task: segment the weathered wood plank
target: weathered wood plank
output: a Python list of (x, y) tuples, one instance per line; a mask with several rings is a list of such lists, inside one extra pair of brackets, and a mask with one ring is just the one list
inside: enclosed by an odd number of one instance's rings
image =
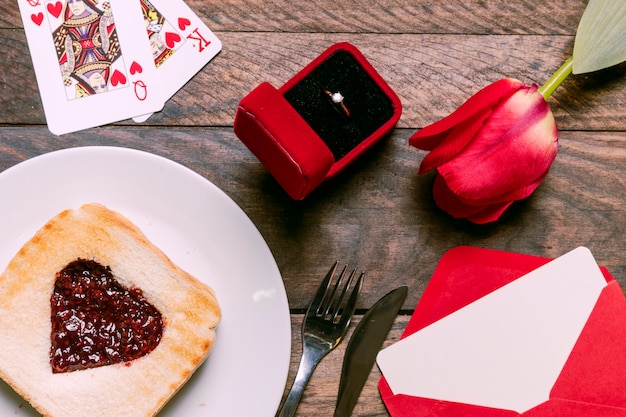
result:
[[(586, 4), (586, 0), (557, 0), (549, 2), (530, 0), (511, 1), (501, 0), (449, 0), (444, 2), (436, 0), (408, 1), (396, 0), (379, 0), (375, 2), (356, 2), (352, 0), (315, 0), (301, 3), (285, 0), (239, 0), (219, 1), (187, 0), (188, 5), (215, 31), (229, 32), (382, 33), (525, 34), (556, 35), (573, 35)], [(14, 0), (0, 0), (0, 28), (22, 28), (23, 24)]]
[(586, 4), (584, 1), (560, 1), (546, 2), (528, 0), (512, 2), (501, 0), (479, 0), (425, 1), (381, 0), (373, 2), (356, 2), (352, 0), (318, 0), (301, 3), (279, 0), (266, 1), (258, 0), (243, 2), (236, 0), (210, 4), (199, 0), (191, 0), (190, 5), (220, 31), (257, 31), (335, 33), (452, 33), (475, 34), (573, 34)]
[[(571, 52), (573, 45), (572, 37), (517, 36), (397, 35), (343, 35), (256, 33), (221, 33), (225, 49), (182, 90), (166, 103), (164, 110), (147, 121), (145, 125), (232, 126), (238, 102), (259, 83), (267, 80), (278, 88), (332, 43), (348, 40), (358, 46), (399, 96), (403, 104), (403, 115), (397, 127), (420, 128), (446, 115), (481, 88), (503, 77), (517, 78), (527, 83), (542, 83), (556, 70)], [(562, 130), (626, 130), (626, 89), (620, 88), (626, 79), (625, 65), (621, 65), (601, 72), (582, 76), (571, 76), (549, 101)], [(27, 49), (24, 33), (18, 30), (1, 31), (0, 54), (8, 58), (0, 62), (0, 123), (17, 125), (45, 123), (30, 56), (24, 53)]]

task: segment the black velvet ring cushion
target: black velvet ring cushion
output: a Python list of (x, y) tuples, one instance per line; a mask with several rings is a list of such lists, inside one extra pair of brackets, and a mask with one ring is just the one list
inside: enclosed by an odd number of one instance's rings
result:
[[(353, 55), (346, 50), (338, 49), (329, 56), (296, 84), (283, 94), (285, 98), (326, 144), (334, 156), (335, 160), (339, 160), (393, 117), (395, 110), (392, 101), (366, 71)], [(331, 95), (338, 93), (343, 97), (343, 101), (333, 100)]]

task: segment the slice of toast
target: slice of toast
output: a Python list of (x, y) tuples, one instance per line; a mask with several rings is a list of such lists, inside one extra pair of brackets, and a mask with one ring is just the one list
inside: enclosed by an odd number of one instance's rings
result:
[[(98, 204), (87, 204), (77, 209), (64, 211), (50, 220), (27, 242), (9, 263), (0, 278), (0, 377), (44, 415), (50, 417), (133, 417), (154, 416), (181, 387), (208, 356), (215, 340), (215, 329), (221, 319), (221, 311), (213, 290), (172, 263), (163, 252), (153, 245), (134, 224), (120, 214)], [(78, 258), (92, 260), (110, 268), (115, 280), (125, 288), (138, 288), (148, 302), (161, 313), (164, 326), (160, 341), (152, 351), (132, 361), (60, 373), (53, 372), (51, 365), (51, 297), (55, 283), (55, 274)]]

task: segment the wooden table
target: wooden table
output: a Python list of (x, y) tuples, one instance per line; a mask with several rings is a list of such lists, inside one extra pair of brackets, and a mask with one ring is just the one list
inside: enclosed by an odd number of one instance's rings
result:
[[(515, 204), (498, 223), (481, 226), (454, 220), (435, 206), (431, 194), (433, 175), (418, 177), (416, 171), (425, 153), (407, 145), (407, 138), (418, 129), (445, 116), (482, 87), (505, 76), (542, 84), (572, 53), (576, 28), (586, 4), (586, 0), (448, 0), (383, 0), (368, 3), (344, 0), (293, 1), (263, 0), (187, 1), (224, 43), (223, 51), (158, 113), (141, 126), (130, 121), (57, 137), (48, 132), (16, 1), (0, 0), (0, 171), (32, 157), (58, 149), (87, 145), (111, 145), (140, 149), (172, 159), (192, 169), (225, 191), (249, 216), (266, 240), (283, 276), (292, 315), (293, 345), (288, 385), (292, 382), (301, 351), (300, 332), (302, 316), (319, 282), (332, 261), (339, 259), (369, 271), (358, 304), (358, 318), (382, 295), (400, 285), (409, 285), (409, 295), (386, 343), (397, 342), (440, 257), (450, 248), (463, 244), (555, 258), (581, 244), (590, 248), (600, 264), (606, 265), (623, 286), (626, 282), (626, 70), (623, 64), (601, 72), (569, 77), (549, 100), (561, 133), (559, 154), (546, 180), (529, 199)], [(303, 201), (292, 201), (233, 133), (233, 121), (238, 101), (263, 80), (279, 87), (331, 44), (346, 40), (358, 47), (401, 98), (404, 110), (396, 129), (341, 175), (321, 187)], [(332, 415), (346, 341), (321, 362), (307, 389), (297, 415)], [(380, 374), (375, 366), (353, 415), (382, 416), (388, 415), (376, 388)]]

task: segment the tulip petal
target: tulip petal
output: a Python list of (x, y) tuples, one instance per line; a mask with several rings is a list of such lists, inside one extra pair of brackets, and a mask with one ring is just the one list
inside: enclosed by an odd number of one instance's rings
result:
[(499, 102), (508, 97), (518, 90), (524, 87), (524, 84), (518, 80), (507, 78), (495, 82), (482, 89), (471, 97), (452, 113), (446, 117), (422, 129), (409, 138), (409, 144), (423, 150), (432, 150), (448, 136), (450, 130), (459, 124), (466, 120), (474, 117), (485, 110), (495, 107)]
[[(475, 205), (482, 205), (482, 206), (494, 204), (498, 204), (509, 201), (514, 201), (523, 199), (529, 197), (534, 191), (543, 181), (549, 172), (547, 170), (545, 173), (524, 187), (510, 191), (500, 195), (491, 197), (490, 198), (469, 200), (465, 202)], [(464, 198), (459, 197), (460, 201), (464, 201)]]
[(477, 224), (484, 224), (492, 222), (497, 221), (504, 212), (513, 202), (507, 202), (509, 203), (496, 204), (488, 206), (480, 212), (473, 215), (467, 217), (467, 220)]
[(545, 175), (556, 156), (557, 150), (558, 133), (554, 119), (548, 105), (540, 94), (536, 92), (536, 88), (521, 90), (496, 109), (472, 142), (460, 154), (437, 168), (452, 191), (460, 197), (467, 200), (487, 200), (507, 194), (514, 190), (524, 189)]
[(464, 218), (476, 224), (483, 224), (496, 221), (508, 207), (512, 204), (513, 200), (487, 205), (474, 205), (468, 204), (460, 199), (451, 191), (442, 177), (438, 175), (435, 180), (433, 190), (433, 194), (436, 204), (443, 210), (455, 218)]
[(474, 137), (484, 124), (491, 114), (491, 109), (484, 109), (481, 113), (477, 114), (476, 117), (465, 120), (461, 122), (450, 130), (445, 137), (422, 161), (419, 168), (418, 175), (422, 175), (427, 172), (449, 161), (461, 152)]
[(443, 176), (437, 175), (434, 182), (433, 189), (433, 196), (436, 204), (443, 210), (447, 212), (455, 218), (465, 218), (479, 212), (484, 207), (468, 204), (459, 198), (448, 186)]

